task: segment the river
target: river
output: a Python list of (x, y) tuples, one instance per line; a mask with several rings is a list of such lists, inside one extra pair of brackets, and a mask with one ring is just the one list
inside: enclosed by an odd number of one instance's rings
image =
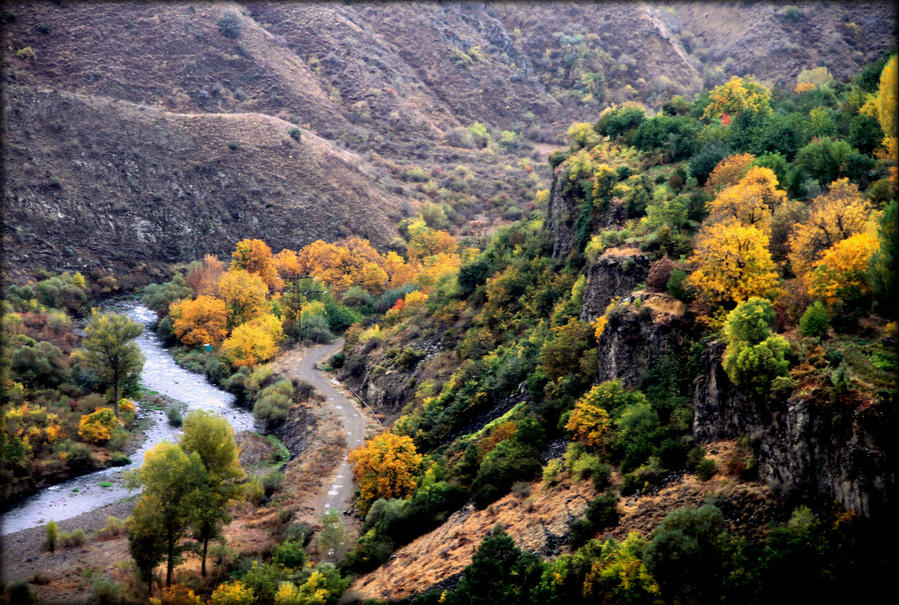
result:
[[(2, 536), (45, 524), (51, 520), (61, 521), (117, 501), (134, 494), (123, 487), (122, 472), (141, 466), (146, 451), (163, 440), (176, 441), (181, 432), (170, 426), (163, 411), (142, 409), (138, 413), (151, 419), (151, 425), (146, 431), (146, 439), (139, 449), (129, 456), (132, 462), (129, 466), (108, 468), (75, 478), (47, 488), (28, 498), (2, 515)], [(141, 381), (144, 388), (185, 403), (189, 410), (201, 409), (217, 413), (225, 417), (236, 431), (255, 430), (252, 413), (234, 405), (234, 396), (210, 384), (203, 375), (191, 372), (177, 365), (152, 329), (156, 317), (153, 311), (140, 304), (127, 303), (115, 309), (143, 325), (144, 332), (136, 341), (145, 358)], [(99, 483), (110, 484), (104, 488)]]

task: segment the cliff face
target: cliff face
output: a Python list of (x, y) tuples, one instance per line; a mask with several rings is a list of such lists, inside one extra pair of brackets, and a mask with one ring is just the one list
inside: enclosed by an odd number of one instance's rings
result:
[(650, 259), (636, 248), (630, 249), (608, 251), (588, 267), (585, 287), (580, 314), (580, 320), (591, 320), (603, 314), (610, 301), (615, 297), (629, 295), (638, 284), (645, 282), (650, 266)]
[(796, 392), (790, 398), (772, 398), (764, 402), (752, 400), (731, 383), (721, 366), (722, 344), (712, 342), (703, 354), (701, 374), (697, 380), (694, 396), (694, 436), (701, 442), (747, 436), (757, 446), (759, 477), (783, 492), (799, 490), (817, 492), (835, 500), (845, 507), (869, 517), (881, 517), (895, 501), (894, 443), (895, 409), (888, 405), (848, 405), (838, 401), (832, 404), (813, 401)]

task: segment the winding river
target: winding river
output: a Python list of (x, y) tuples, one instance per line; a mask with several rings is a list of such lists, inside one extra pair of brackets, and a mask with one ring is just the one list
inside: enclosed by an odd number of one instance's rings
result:
[[(2, 515), (2, 536), (45, 524), (51, 520), (61, 521), (117, 501), (134, 494), (123, 487), (122, 472), (141, 466), (146, 451), (163, 440), (176, 441), (180, 432), (169, 425), (163, 411), (142, 409), (139, 414), (151, 418), (145, 441), (137, 451), (130, 455), (131, 464), (124, 467), (114, 467), (90, 473), (44, 489)], [(112, 310), (123, 313), (145, 326), (143, 334), (136, 341), (145, 358), (141, 379), (144, 388), (185, 403), (189, 410), (200, 409), (215, 412), (227, 418), (236, 432), (255, 429), (251, 412), (233, 405), (234, 396), (211, 385), (203, 375), (191, 372), (177, 365), (156, 335), (152, 327), (156, 318), (153, 311), (140, 304), (128, 303)]]

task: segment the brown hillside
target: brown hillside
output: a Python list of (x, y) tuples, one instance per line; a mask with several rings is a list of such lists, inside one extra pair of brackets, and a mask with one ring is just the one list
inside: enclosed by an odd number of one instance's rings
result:
[(276, 250), (285, 247), (298, 248), (317, 238), (335, 239), (354, 233), (370, 238), (375, 245), (386, 247), (397, 235), (387, 215), (397, 204), (396, 198), (376, 186), (376, 177), (362, 159), (304, 130), (299, 143), (287, 134), (291, 124), (262, 114), (179, 114), (99, 97), (10, 86), (4, 92), (5, 120), (8, 128), (5, 148), (7, 209), (4, 246), (11, 271), (42, 267), (90, 269), (99, 263), (118, 272), (195, 258), (210, 250), (225, 253), (244, 237), (262, 237)]

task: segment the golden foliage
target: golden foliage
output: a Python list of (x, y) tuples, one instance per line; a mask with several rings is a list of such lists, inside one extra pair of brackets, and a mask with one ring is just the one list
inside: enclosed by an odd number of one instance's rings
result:
[(222, 355), (236, 366), (254, 366), (258, 363), (271, 359), (278, 352), (278, 344), (282, 337), (282, 330), (280, 318), (270, 314), (266, 314), (255, 318), (248, 322), (237, 326), (232, 332), (230, 337), (225, 340), (222, 346)]
[(282, 249), (274, 258), (274, 264), (279, 276), (283, 280), (294, 280), (304, 276), (304, 271), (296, 251), (288, 249)]
[(214, 297), (200, 294), (195, 300), (185, 299), (170, 304), (170, 315), (173, 320), (173, 327), (176, 335), (184, 344), (193, 345), (212, 344), (220, 341), (227, 335), (227, 309), (224, 301)]
[(264, 241), (257, 239), (245, 239), (237, 243), (232, 255), (232, 268), (242, 269), (260, 276), (270, 290), (277, 290), (282, 286), (271, 249)]
[(253, 590), (249, 587), (244, 585), (240, 580), (233, 580), (219, 585), (212, 594), (209, 601), (213, 605), (249, 605), (255, 601)]
[(755, 155), (748, 153), (742, 153), (729, 156), (718, 163), (710, 174), (705, 185), (706, 189), (710, 191), (716, 191), (720, 189), (734, 185), (743, 177), (756, 159)]
[(851, 236), (864, 231), (869, 217), (869, 207), (856, 185), (844, 178), (833, 182), (827, 192), (815, 198), (812, 202), (809, 215), (805, 222), (795, 227), (789, 238), (790, 253), (788, 257), (797, 276), (803, 276), (819, 257), (822, 252), (837, 243)]
[(710, 214), (709, 221), (718, 222), (735, 219), (741, 224), (755, 226), (770, 236), (770, 222), (773, 211), (787, 201), (786, 193), (778, 189), (778, 181), (773, 171), (768, 168), (752, 166), (737, 183), (721, 191), (708, 205)]
[(740, 302), (752, 296), (768, 297), (772, 295), (778, 282), (778, 274), (768, 248), (769, 238), (756, 227), (741, 225), (735, 221), (714, 224), (704, 227), (698, 236), (690, 262), (696, 268), (686, 282), (696, 288), (704, 299), (713, 304), (719, 304), (727, 301)]
[(841, 293), (851, 290), (862, 296), (870, 294), (870, 287), (866, 278), (869, 260), (878, 247), (876, 238), (866, 233), (859, 233), (837, 243), (825, 251), (804, 277), (810, 296), (821, 299), (828, 305), (841, 298)]
[(611, 419), (607, 411), (600, 406), (597, 400), (600, 392), (600, 386), (595, 386), (577, 401), (573, 411), (564, 428), (573, 433), (575, 439), (590, 447), (597, 448), (602, 448), (611, 428)]
[(398, 436), (389, 432), (385, 432), (350, 452), (349, 459), (353, 466), (354, 477), (360, 490), (360, 503), (365, 511), (377, 498), (407, 498), (411, 496), (416, 486), (416, 479), (423, 456), (417, 452), (412, 439), (406, 436)]
[(111, 430), (119, 423), (112, 410), (108, 408), (99, 408), (93, 412), (82, 416), (80, 420), (78, 434), (82, 439), (91, 443), (100, 443), (108, 441), (111, 436)]
[(248, 321), (262, 314), (266, 308), (266, 299), (268, 288), (261, 276), (242, 269), (231, 269), (222, 275), (218, 284), (218, 295), (223, 299), (228, 310), (228, 325), (232, 327)]
[(767, 113), (771, 112), (770, 103), (771, 94), (769, 89), (749, 76), (741, 77), (734, 76), (727, 82), (714, 88), (710, 93), (711, 103), (705, 108), (703, 119), (719, 118), (724, 114), (734, 115), (747, 111), (759, 113)]
[(899, 83), (897, 76), (897, 56), (893, 55), (884, 67), (881, 73), (879, 88), (876, 102), (877, 116), (886, 138), (897, 138), (897, 112), (899, 112), (899, 105), (897, 105), (897, 98)]

